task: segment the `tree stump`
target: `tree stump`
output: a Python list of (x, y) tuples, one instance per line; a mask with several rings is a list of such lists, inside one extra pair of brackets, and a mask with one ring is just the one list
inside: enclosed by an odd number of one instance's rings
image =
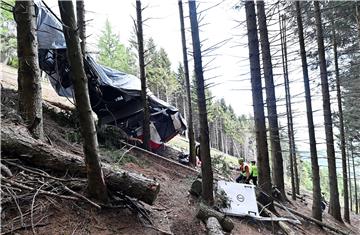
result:
[(201, 196), (202, 190), (202, 180), (200, 179), (196, 179), (192, 184), (191, 186), (190, 193), (193, 195), (198, 197)]

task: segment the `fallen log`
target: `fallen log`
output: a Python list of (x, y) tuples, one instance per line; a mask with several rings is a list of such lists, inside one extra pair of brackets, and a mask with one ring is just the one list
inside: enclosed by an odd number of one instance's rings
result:
[[(86, 176), (86, 166), (83, 158), (79, 156), (59, 150), (41, 141), (32, 138), (25, 127), (20, 125), (17, 126), (12, 124), (2, 125), (1, 132), (2, 147), (1, 151), (9, 156), (15, 157), (28, 164), (44, 169), (62, 172), (67, 172), (74, 175), (82, 176)], [(159, 183), (154, 180), (145, 177), (141, 175), (118, 169), (113, 169), (110, 165), (102, 163), (102, 168), (108, 189), (112, 191), (120, 191), (127, 195), (138, 199), (146, 203), (151, 204), (154, 202), (160, 189)]]
[(193, 195), (198, 197), (201, 196), (202, 192), (202, 180), (198, 178), (198, 179), (195, 180), (192, 184), (189, 192)]
[(209, 235), (224, 235), (224, 233), (221, 228), (221, 226), (218, 220), (214, 217), (209, 217), (206, 223), (207, 233)]
[(197, 218), (205, 222), (211, 217), (215, 217), (219, 222), (223, 230), (227, 232), (231, 232), (234, 227), (234, 225), (231, 219), (227, 217), (226, 216), (226, 215), (211, 208), (202, 203), (200, 203), (199, 206), (199, 208), (196, 215)]
[[(300, 213), (301, 212), (297, 212), (297, 211), (290, 208), (287, 208), (289, 211), (295, 215), (321, 226), (333, 231), (334, 232), (345, 235), (350, 234), (350, 232), (348, 231), (344, 231), (344, 229), (342, 228), (336, 228), (330, 225), (323, 223), (323, 222), (313, 218)], [(274, 201), (274, 205), (282, 209), (283, 209), (281, 205), (279, 203), (275, 202)]]

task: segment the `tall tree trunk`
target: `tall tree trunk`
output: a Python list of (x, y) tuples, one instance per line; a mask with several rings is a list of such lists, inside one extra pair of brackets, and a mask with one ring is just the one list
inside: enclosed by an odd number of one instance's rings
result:
[(255, 10), (255, 6), (253, 1), (246, 1), (245, 3), (246, 15), (248, 42), (251, 76), (252, 94), (254, 114), (257, 149), (257, 165), (259, 170), (258, 173), (258, 184), (261, 189), (267, 194), (271, 195), (271, 182), (269, 160), (266, 130), (264, 111), (264, 107), (262, 91), (261, 76), (260, 68), (259, 47), (259, 43), (258, 39), (257, 30)]
[(356, 18), (358, 31), (358, 35), (359, 39), (358, 38), (359, 42), (359, 47), (360, 45), (360, 2), (356, 1), (355, 4), (356, 4), (355, 9), (356, 7)]
[(227, 142), (228, 138), (226, 134), (227, 133), (224, 133), (224, 145), (225, 149), (224, 150), (225, 154), (228, 154), (228, 140)]
[(214, 127), (215, 131), (214, 129), (215, 132), (214, 132), (216, 147), (216, 149), (219, 149), (218, 136), (218, 120), (215, 118), (214, 124), (215, 128)]
[[(349, 193), (350, 207), (351, 212), (353, 209), (352, 200), (353, 202), (352, 197), (352, 188), (351, 173), (350, 162), (349, 147), (347, 147), (347, 159), (348, 173), (349, 187), (348, 185), (349, 189)], [(349, 145), (348, 141), (349, 142), (347, 139), (347, 146), (349, 146)]]
[(79, 35), (81, 42), (80, 42), (82, 54), (85, 56), (86, 48), (86, 26), (85, 15), (85, 11), (84, 0), (79, 0), (77, 1), (76, 2), (77, 21), (77, 25), (79, 30)]
[(144, 114), (143, 125), (143, 147), (148, 150), (150, 150), (149, 142), (150, 140), (150, 114), (147, 93), (146, 75), (145, 71), (144, 50), (143, 32), (142, 23), (142, 13), (141, 2), (142, 1), (138, 0), (136, 1), (137, 23), (137, 29), (136, 34), (137, 32), (138, 50), (138, 54), (140, 74), (141, 86), (141, 96), (143, 103)]
[(332, 22), (333, 45), (335, 72), (336, 84), (337, 94), (338, 110), (339, 114), (340, 136), (340, 144), (342, 159), (342, 165), (343, 183), (343, 187), (344, 209), (344, 220), (349, 223), (350, 223), (349, 200), (348, 187), (347, 168), (345, 142), (345, 136), (343, 116), (341, 95), (340, 80), (338, 61), (337, 42), (335, 29), (333, 21)]
[(221, 125), (220, 128), (221, 136), (221, 140), (222, 150), (220, 151), (225, 152), (226, 150), (225, 135), (224, 126), (224, 119), (221, 118), (221, 123), (220, 121)]
[(194, 61), (196, 81), (197, 85), (197, 100), (199, 113), (200, 129), (200, 152), (202, 164), (201, 163), (202, 177), (202, 197), (207, 204), (213, 205), (214, 201), (213, 194), (213, 173), (211, 164), (211, 160), (209, 144), (209, 134), (207, 112), (205, 91), (205, 87), (203, 74), (202, 59), (200, 43), (198, 23), (197, 18), (196, 1), (189, 1), (189, 6), (191, 29), (192, 34), (193, 50)]
[(232, 156), (234, 156), (234, 141), (233, 137), (230, 137), (229, 150), (229, 154)]
[(321, 15), (319, 1), (314, 1), (317, 38), (319, 58), (320, 68), (321, 82), (323, 101), (324, 120), (326, 140), (328, 165), (330, 188), (330, 195), (329, 212), (337, 221), (342, 221), (341, 214), (341, 210), (339, 200), (338, 183), (337, 181), (336, 164), (333, 135), (332, 124), (332, 117), (330, 103), (329, 87), (328, 82), (328, 78), (326, 64), (325, 52), (323, 35)]
[(312, 203), (312, 217), (318, 220), (322, 221), (321, 198), (321, 193), (320, 180), (318, 160), (317, 154), (315, 132), (313, 118), (313, 114), (309, 81), (308, 68), (305, 46), (304, 40), (303, 29), (303, 25), (301, 13), (300, 3), (301, 2), (297, 1), (295, 2), (296, 6), (298, 31), (300, 50), (302, 65), (304, 85), (306, 103), (307, 115), (308, 129), (309, 135), (310, 149), (311, 161), (312, 179), (313, 183), (312, 196), (313, 194)]
[(192, 106), (191, 97), (191, 89), (188, 63), (187, 52), (186, 39), (184, 22), (183, 9), (182, 1), (180, 0), (178, 1), (179, 9), (180, 22), (181, 30), (182, 48), (183, 52), (183, 56), (184, 72), (185, 76), (186, 92), (188, 109), (187, 120), (188, 124), (188, 128), (189, 150), (189, 161), (194, 165), (196, 165), (195, 141), (195, 139), (193, 127)]
[(43, 139), (43, 126), (42, 103), (42, 96), (40, 72), (38, 61), (38, 48), (36, 28), (36, 22), (35, 5), (33, 0), (27, 1), (16, 1), (14, 11), (15, 18), (17, 25), (17, 50), (19, 62), (18, 73), (18, 90), (19, 110), (21, 115), (27, 124), (29, 130), (35, 138)]
[(354, 185), (354, 189), (355, 205), (355, 213), (358, 214), (359, 212), (359, 207), (357, 191), (357, 183), (355, 167), (355, 163), (354, 158), (355, 160), (354, 154), (353, 145), (351, 141), (351, 147), (350, 145), (351, 151), (352, 161), (353, 171)]
[(284, 16), (279, 16), (280, 34), (281, 42), (282, 60), (283, 70), (285, 89), (286, 107), (286, 111), (288, 131), (289, 147), (290, 165), (291, 183), (292, 195), (292, 199), (296, 201), (296, 188), (295, 173), (294, 168), (295, 148), (293, 140), (294, 136), (293, 129), (292, 110), (291, 103), (289, 83), (288, 73), (287, 54), (286, 28), (286, 24)]
[(284, 183), (284, 175), (282, 154), (279, 135), (279, 131), (277, 114), (276, 101), (275, 88), (273, 79), (273, 75), (271, 57), (266, 18), (264, 3), (263, 1), (256, 1), (257, 8), (258, 20), (263, 63), (264, 71), (265, 82), (266, 92), (266, 99), (268, 114), (270, 138), (271, 147), (272, 173), (273, 182), (277, 187), (282, 194), (284, 199), (286, 197)]
[(219, 119), (217, 119), (217, 127), (218, 135), (217, 133), (218, 139), (218, 150), (221, 151), (223, 150), (222, 139), (222, 131), (221, 122), (221, 118)]
[(68, 59), (71, 69), (71, 75), (74, 88), (75, 97), (77, 110), (79, 114), (80, 127), (82, 136), (84, 140), (83, 146), (87, 171), (88, 185), (88, 189), (91, 196), (102, 201), (107, 201), (107, 190), (98, 156), (98, 144), (95, 125), (92, 114), (88, 90), (88, 81), (84, 70), (83, 57), (81, 51), (78, 32), (75, 17), (74, 9), (72, 1), (63, 1), (59, 0), (58, 2), (61, 16), (64, 25), (63, 29), (67, 47), (67, 53)]

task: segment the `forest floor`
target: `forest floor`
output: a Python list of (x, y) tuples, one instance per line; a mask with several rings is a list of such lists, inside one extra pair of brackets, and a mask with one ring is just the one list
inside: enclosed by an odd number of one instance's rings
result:
[[(160, 192), (153, 206), (145, 205), (150, 213), (150, 217), (154, 224), (150, 226), (128, 209), (121, 208), (113, 209), (103, 209), (99, 210), (83, 202), (78, 202), (38, 195), (35, 202), (40, 206), (39, 215), (34, 214), (33, 221), (39, 217), (44, 218), (41, 225), (35, 228), (36, 234), (133, 234), (206, 234), (204, 224), (195, 218), (197, 205), (199, 201), (188, 193), (192, 182), (196, 178), (196, 174), (189, 174), (189, 170), (173, 170), (171, 163), (157, 162), (154, 158), (139, 157), (135, 158), (130, 156), (126, 161), (119, 161), (120, 151), (102, 148), (102, 160), (114, 164), (119, 164), (121, 168), (156, 179), (160, 184)], [(44, 130), (47, 137), (55, 148), (77, 154), (82, 156), (82, 148), (80, 144), (70, 140), (69, 133), (75, 133), (79, 131), (67, 125), (61, 125), (48, 113), (44, 111)], [(16, 70), (2, 65), (1, 95), (2, 109), (3, 105), (12, 108), (16, 108), (17, 96), (16, 92), (17, 86)], [(232, 217), (235, 227), (232, 234), (282, 234), (270, 223), (259, 222), (251, 219), (244, 219)], [(7, 231), (7, 234), (33, 234), (31, 227), (18, 229), (19, 215), (16, 205), (12, 204), (12, 208), (3, 208), (1, 216), (1, 230), (2, 234)], [(301, 220), (302, 224), (298, 226), (290, 226), (298, 234), (332, 234), (311, 223)], [(57, 102), (71, 106), (71, 102), (57, 95), (49, 83), (43, 83), (43, 96), (45, 101)], [(307, 215), (311, 215), (311, 197), (307, 196), (305, 202), (295, 201), (290, 207)], [(344, 232), (352, 230), (352, 234), (360, 234), (360, 216), (352, 214), (352, 225), (345, 224)], [(328, 214), (324, 212), (324, 221), (329, 224), (338, 227), (344, 226), (336, 223)], [(6, 125), (5, 116), (1, 115), (2, 125)], [(31, 209), (31, 199), (27, 205), (19, 205)], [(285, 216), (286, 212), (278, 211)], [(30, 219), (29, 212), (26, 219)], [(10, 231), (18, 228), (14, 233)], [(26, 209), (23, 214), (26, 218)]]

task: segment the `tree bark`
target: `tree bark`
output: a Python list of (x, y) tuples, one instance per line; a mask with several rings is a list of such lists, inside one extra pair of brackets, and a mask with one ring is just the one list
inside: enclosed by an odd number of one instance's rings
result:
[(338, 61), (337, 42), (335, 29), (333, 21), (332, 22), (333, 45), (335, 72), (336, 86), (337, 94), (337, 98), (339, 117), (340, 140), (340, 144), (342, 159), (342, 164), (343, 184), (343, 188), (344, 210), (344, 220), (349, 223), (350, 223), (349, 200), (348, 183), (347, 172), (347, 168), (345, 142), (345, 136), (342, 105), (342, 100), (340, 84), (340, 78)]
[(206, 102), (205, 89), (204, 79), (203, 74), (202, 59), (200, 43), (199, 32), (197, 17), (196, 4), (196, 0), (188, 2), (189, 6), (191, 29), (192, 34), (193, 50), (194, 61), (196, 81), (197, 85), (197, 100), (199, 113), (200, 129), (200, 153), (202, 164), (201, 163), (203, 189), (202, 192), (202, 196), (205, 202), (210, 205), (213, 205), (214, 201), (213, 192), (213, 173), (212, 169), (210, 152), (209, 141), (209, 135), (208, 122)]
[(293, 140), (294, 136), (293, 129), (293, 125), (292, 114), (289, 82), (288, 74), (287, 53), (286, 28), (286, 24), (284, 16), (279, 15), (280, 35), (281, 40), (282, 62), (284, 79), (286, 104), (286, 111), (288, 131), (289, 147), (290, 168), (291, 180), (292, 199), (296, 201), (296, 185), (294, 168), (295, 148)]
[(87, 173), (89, 194), (93, 197), (101, 201), (107, 201), (107, 190), (98, 156), (98, 144), (95, 125), (92, 114), (92, 111), (90, 103), (87, 78), (84, 70), (83, 57), (81, 51), (73, 4), (71, 1), (64, 1), (58, 0), (61, 17), (64, 24), (63, 29), (67, 47), (67, 55), (71, 70), (72, 81), (74, 88), (76, 107), (79, 114), (79, 120), (81, 133), (84, 141), (83, 144)]
[(224, 235), (224, 232), (223, 232), (220, 224), (218, 220), (214, 217), (209, 217), (206, 222), (207, 234), (208, 235)]
[(332, 120), (332, 116), (330, 104), (330, 100), (328, 80), (324, 45), (322, 23), (321, 17), (320, 6), (318, 1), (314, 1), (315, 15), (317, 38), (318, 48), (320, 68), (321, 83), (323, 100), (323, 104), (324, 120), (326, 140), (327, 151), (328, 167), (329, 172), (330, 192), (329, 212), (337, 221), (342, 221), (341, 214), (341, 210), (339, 200), (338, 184), (337, 180), (336, 165), (334, 143), (333, 137)]
[[(293, 121), (292, 112), (291, 101), (290, 90), (288, 74), (289, 74), (287, 70), (287, 80), (288, 92), (289, 98), (288, 96), (289, 104), (289, 116), (291, 124), (290, 127), (291, 132), (292, 152), (293, 164), (294, 170), (295, 186), (295, 190), (297, 194), (300, 194), (300, 180), (298, 172), (297, 160), (296, 151), (295, 138), (294, 134)], [(286, 37), (286, 24), (285, 19), (284, 17), (285, 35), (285, 45), (284, 49), (285, 55), (286, 69), (288, 70), (287, 48)]]
[[(61, 172), (66, 172), (73, 175), (81, 176), (85, 176), (88, 170), (83, 158), (70, 153), (64, 152), (31, 137), (26, 130), (20, 126), (14, 126), (4, 125), (1, 129), (2, 149), (2, 153), (8, 156), (19, 156), (18, 158), (22, 161), (45, 170), (49, 170)], [(160, 185), (156, 181), (147, 178), (143, 176), (122, 170), (113, 170), (113, 166), (102, 163), (102, 167), (105, 177), (105, 181), (109, 189), (113, 191), (120, 191), (129, 196), (136, 198), (149, 204), (152, 204), (155, 200), (160, 189)]]
[(222, 138), (223, 140), (222, 133), (222, 126), (221, 128), (222, 123), (221, 125), (222, 120), (223, 119), (219, 118), (217, 123), (218, 124), (217, 127), (218, 135), (217, 133), (218, 141), (218, 149), (219, 151), (223, 151), (223, 147)]
[(268, 114), (270, 139), (271, 147), (272, 176), (273, 182), (282, 194), (282, 198), (285, 199), (286, 197), (284, 185), (284, 175), (282, 154), (280, 142), (278, 121), (276, 104), (275, 85), (274, 87), (272, 64), (271, 59), (270, 46), (269, 42), (264, 3), (263, 1), (256, 1), (257, 8), (258, 20), (263, 63), (265, 81), (266, 95), (266, 99)]
[(143, 33), (142, 20), (142, 13), (141, 2), (142, 1), (138, 0), (136, 2), (137, 22), (136, 27), (137, 25), (137, 32), (136, 30), (137, 35), (138, 47), (138, 54), (140, 74), (141, 86), (141, 96), (143, 103), (144, 114), (143, 125), (142, 132), (143, 130), (143, 144), (145, 149), (150, 150), (149, 142), (150, 140), (150, 114), (147, 93), (147, 82), (145, 70), (144, 49)]
[(353, 202), (352, 197), (352, 186), (350, 164), (349, 146), (349, 141), (347, 141), (347, 161), (348, 171), (348, 175), (349, 185), (348, 183), (349, 189), (349, 193), (350, 207), (350, 211), (353, 211), (353, 207), (352, 202)]
[(313, 118), (313, 114), (309, 81), (308, 68), (305, 46), (304, 40), (303, 29), (303, 25), (301, 13), (300, 3), (301, 2), (297, 1), (295, 2), (296, 6), (298, 31), (300, 50), (302, 65), (304, 85), (306, 103), (307, 117), (309, 137), (310, 146), (311, 164), (313, 185), (312, 194), (312, 217), (320, 221), (322, 220), (321, 199), (321, 195), (320, 180), (318, 160), (317, 154), (315, 132)]
[[(187, 53), (186, 39), (184, 21), (182, 0), (178, 1), (179, 8), (179, 12), (181, 31), (182, 46), (183, 58), (184, 69), (186, 89), (186, 94), (188, 109), (187, 117), (188, 127), (189, 150), (189, 160), (195, 167), (196, 163), (195, 142), (195, 139), (193, 127), (192, 107), (191, 96), (191, 90), (189, 72)], [(185, 110), (184, 108), (184, 112), (185, 114)]]
[(76, 3), (77, 22), (78, 27), (79, 31), (79, 35), (81, 42), (80, 42), (82, 54), (85, 56), (86, 48), (86, 26), (85, 15), (85, 11), (84, 0), (77, 0)]
[(20, 114), (27, 124), (30, 131), (35, 138), (43, 139), (44, 135), (43, 130), (42, 97), (40, 72), (38, 58), (38, 48), (36, 28), (36, 22), (35, 5), (33, 0), (25, 1), (15, 1), (14, 14), (17, 25), (17, 52), (19, 61), (18, 74), (18, 97)]
[(234, 227), (234, 225), (231, 219), (227, 217), (226, 216), (226, 215), (213, 209), (212, 208), (207, 206), (202, 203), (200, 203), (199, 206), (199, 208), (196, 214), (196, 217), (201, 220), (206, 222), (208, 218), (213, 217), (215, 217), (220, 223), (220, 224), (224, 230), (225, 231), (230, 233)]
[(263, 97), (262, 93), (261, 74), (260, 69), (259, 46), (257, 31), (256, 19), (254, 1), (245, 1), (248, 40), (249, 56), (250, 63), (251, 77), (252, 94), (254, 114), (257, 149), (257, 165), (259, 170), (258, 173), (258, 185), (266, 194), (271, 195), (271, 182), (269, 160), (267, 141), (266, 129), (264, 111)]
[(351, 143), (351, 151), (352, 161), (353, 171), (354, 185), (354, 189), (355, 205), (355, 213), (358, 214), (359, 214), (359, 207), (357, 191), (357, 183), (355, 167), (354, 155), (352, 141)]
[(358, 2), (356, 2), (356, 18), (358, 31), (359, 43), (359, 47), (360, 45), (360, 3)]

